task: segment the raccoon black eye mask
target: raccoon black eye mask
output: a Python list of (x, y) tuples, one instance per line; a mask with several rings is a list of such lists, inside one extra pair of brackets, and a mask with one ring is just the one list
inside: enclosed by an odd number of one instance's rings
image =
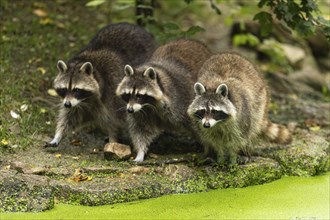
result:
[(222, 111), (212, 110), (211, 109), (211, 113), (214, 119), (218, 121), (222, 121), (227, 119), (229, 116), (229, 115)]
[(64, 88), (59, 88), (61, 89), (56, 89), (57, 94), (61, 97), (63, 98), (70, 93), (76, 98), (80, 100), (85, 99), (93, 95), (94, 94), (90, 91), (85, 90), (76, 88), (72, 89), (74, 90), (68, 91), (68, 89)]
[(221, 121), (226, 120), (229, 116), (229, 115), (222, 111), (212, 110), (210, 112), (206, 112), (205, 109), (199, 109), (201, 110), (197, 110), (194, 114), (195, 117), (199, 119), (204, 119), (202, 118), (206, 115), (211, 115), (213, 119), (214, 118), (217, 121)]

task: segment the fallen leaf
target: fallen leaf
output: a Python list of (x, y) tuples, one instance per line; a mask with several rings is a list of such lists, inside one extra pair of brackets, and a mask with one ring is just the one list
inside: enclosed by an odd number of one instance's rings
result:
[(304, 122), (307, 127), (313, 127), (318, 126), (318, 124), (316, 120), (314, 119), (306, 119), (308, 120), (304, 120), (306, 121)]
[(26, 111), (28, 109), (28, 105), (27, 104), (23, 104), (20, 108), (22, 112)]
[(52, 96), (57, 96), (57, 94), (55, 90), (53, 89), (48, 89), (47, 93)]
[(41, 67), (38, 67), (37, 69), (43, 76), (46, 72), (45, 68)]
[(55, 157), (57, 158), (61, 158), (61, 154), (56, 154)]
[(6, 139), (2, 139), (1, 142), (1, 144), (6, 146), (7, 144), (8, 146), (8, 141)]
[(15, 119), (17, 119), (21, 118), (19, 114), (12, 110), (10, 112), (11, 116)]
[(81, 141), (80, 140), (76, 140), (76, 139), (72, 141), (69, 143), (75, 146), (81, 146)]
[(49, 18), (46, 18), (42, 19), (38, 22), (43, 25), (52, 24), (53, 22), (53, 20)]
[(48, 15), (48, 14), (45, 10), (39, 9), (35, 9), (34, 11), (33, 9), (33, 14), (37, 15), (39, 17), (44, 17)]
[(314, 127), (309, 127), (309, 131), (310, 130), (315, 132), (320, 130), (320, 126), (312, 126)]
[(82, 169), (80, 168), (79, 168), (75, 170), (75, 173), (67, 180), (77, 182), (88, 181), (92, 180), (92, 177), (88, 176), (84, 174)]
[(65, 25), (63, 23), (57, 22), (56, 21), (56, 26), (63, 29), (65, 28)]

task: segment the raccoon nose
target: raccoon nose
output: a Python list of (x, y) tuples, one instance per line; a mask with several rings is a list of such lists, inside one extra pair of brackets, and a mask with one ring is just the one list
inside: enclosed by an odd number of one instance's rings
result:
[(208, 122), (206, 122), (203, 124), (204, 128), (210, 128), (210, 123)]
[(72, 106), (70, 101), (66, 101), (64, 104), (64, 105), (66, 108), (70, 108)]
[(127, 112), (129, 113), (133, 113), (134, 111), (134, 110), (132, 106), (131, 106), (127, 108)]

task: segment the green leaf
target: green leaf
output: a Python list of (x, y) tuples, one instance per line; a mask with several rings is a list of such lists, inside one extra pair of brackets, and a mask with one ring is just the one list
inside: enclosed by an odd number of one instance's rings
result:
[(219, 7), (211, 0), (210, 0), (211, 8), (216, 11), (217, 14), (219, 15), (223, 14), (222, 13)]
[(185, 32), (185, 36), (192, 36), (199, 32), (203, 32), (206, 30), (201, 27), (196, 25), (197, 26), (192, 26)]
[(272, 15), (269, 13), (263, 11), (258, 13), (254, 16), (253, 20), (257, 20), (258, 21), (260, 25), (261, 33), (262, 36), (267, 36), (270, 32), (271, 34), (272, 28)]
[(260, 0), (259, 4), (258, 2), (258, 7), (261, 8), (269, 1), (266, 0)]
[(244, 45), (248, 45), (253, 47), (259, 45), (260, 43), (259, 39), (254, 35), (249, 33), (247, 34), (238, 34), (234, 35), (233, 40), (233, 46), (237, 47), (238, 46)]
[(321, 16), (319, 16), (318, 15), (317, 20), (321, 25), (327, 26), (325, 27), (330, 27), (330, 20), (327, 20)]
[(189, 4), (194, 0), (184, 0), (185, 3)]
[(106, 0), (91, 0), (93, 1), (89, 1), (86, 5), (88, 7), (95, 7), (100, 5), (104, 3), (105, 3)]
[(180, 28), (178, 24), (171, 22), (167, 23), (166, 22), (163, 26), (164, 30), (171, 30), (169, 31), (173, 30), (171, 31), (176, 30), (180, 30)]

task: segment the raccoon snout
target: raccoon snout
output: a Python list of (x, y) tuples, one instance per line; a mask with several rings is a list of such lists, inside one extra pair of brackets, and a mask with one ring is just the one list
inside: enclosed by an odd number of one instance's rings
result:
[(127, 108), (127, 112), (130, 113), (134, 113), (134, 110), (132, 106), (130, 106)]
[(203, 125), (204, 128), (210, 128), (211, 126), (209, 122), (205, 122)]
[(72, 105), (70, 101), (66, 101), (64, 104), (65, 107), (68, 108), (72, 107)]

